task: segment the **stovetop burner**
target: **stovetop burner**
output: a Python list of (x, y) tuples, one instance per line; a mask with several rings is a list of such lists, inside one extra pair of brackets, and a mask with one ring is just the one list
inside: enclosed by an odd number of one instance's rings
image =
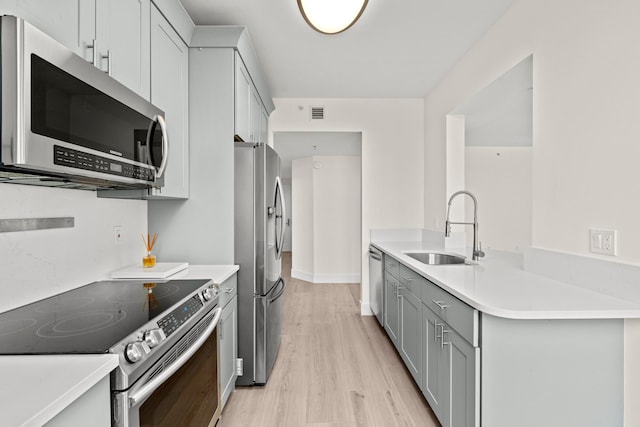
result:
[(105, 281), (97, 282), (0, 314), (0, 354), (56, 354), (79, 353), (103, 353), (108, 351), (113, 345), (156, 317), (161, 315), (177, 304), (186, 299), (209, 281), (207, 280), (172, 280), (164, 282), (137, 281)]

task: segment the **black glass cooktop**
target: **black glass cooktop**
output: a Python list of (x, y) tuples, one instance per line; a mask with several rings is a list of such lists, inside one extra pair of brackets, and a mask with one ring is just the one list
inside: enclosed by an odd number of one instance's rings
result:
[(0, 314), (0, 354), (37, 354), (104, 353), (121, 340), (180, 301), (188, 297), (209, 281), (207, 280), (172, 280), (164, 282), (134, 281), (100, 281)]

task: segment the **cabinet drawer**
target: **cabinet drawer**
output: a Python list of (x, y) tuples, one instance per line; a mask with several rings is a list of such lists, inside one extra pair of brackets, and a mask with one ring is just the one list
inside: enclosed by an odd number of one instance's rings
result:
[(457, 331), (461, 336), (474, 346), (478, 346), (478, 312), (473, 308), (429, 281), (425, 280), (422, 292), (422, 299), (424, 304), (428, 307), (451, 327)]
[(237, 294), (237, 276), (235, 273), (234, 275), (219, 285), (219, 302), (220, 306), (224, 308), (229, 301)]
[(399, 262), (393, 258), (387, 255), (385, 255), (384, 260), (384, 267), (386, 272), (390, 274), (397, 279), (399, 278)]
[(400, 264), (399, 269), (399, 282), (419, 298), (421, 298), (422, 278), (419, 274), (410, 269), (403, 264)]

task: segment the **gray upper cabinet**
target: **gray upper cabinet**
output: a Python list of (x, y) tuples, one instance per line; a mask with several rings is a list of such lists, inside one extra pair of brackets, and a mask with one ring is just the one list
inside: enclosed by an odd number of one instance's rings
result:
[(236, 138), (245, 142), (252, 142), (251, 119), (250, 113), (252, 97), (252, 83), (249, 74), (240, 57), (236, 52), (235, 59), (235, 127), (234, 125)]
[(154, 188), (150, 190), (149, 197), (158, 198), (189, 198), (189, 96), (189, 56), (188, 47), (157, 9), (152, 6), (151, 17), (151, 102), (164, 111), (169, 135), (169, 153), (167, 167), (164, 178), (164, 186), (159, 189)]
[(129, 88), (148, 100), (150, 96), (150, 38), (149, 34), (150, 16), (150, 0), (8, 0), (0, 1), (0, 9), (3, 14), (13, 14), (20, 17), (49, 35)]
[(147, 100), (150, 98), (150, 0), (96, 0), (96, 29), (95, 46), (97, 58), (96, 66)]
[(266, 128), (264, 134), (262, 131), (262, 123), (265, 117), (268, 119), (268, 115), (264, 109), (260, 95), (254, 85), (250, 75), (240, 55), (236, 51), (235, 61), (235, 139), (247, 142), (259, 142), (266, 143)]
[(419, 298), (415, 296), (403, 283), (403, 287), (400, 291), (400, 297), (399, 301), (400, 305), (400, 325), (399, 329), (400, 337), (399, 342), (400, 346), (399, 350), (402, 358), (417, 384), (421, 387), (422, 379), (422, 370), (423, 366), (422, 359), (422, 331), (421, 327), (422, 309), (422, 304)]
[(95, 0), (1, 0), (0, 5), (0, 11), (4, 14), (14, 15), (23, 18), (32, 25), (49, 35), (79, 55), (91, 62), (93, 55), (92, 43), (95, 36)]

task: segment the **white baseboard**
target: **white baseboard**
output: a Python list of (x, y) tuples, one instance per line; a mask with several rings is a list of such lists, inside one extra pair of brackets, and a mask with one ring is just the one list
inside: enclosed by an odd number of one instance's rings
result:
[(373, 313), (370, 307), (369, 303), (361, 302), (361, 316), (372, 316), (373, 314)]
[(291, 270), (291, 277), (313, 283), (361, 283), (361, 278), (360, 274), (313, 274), (297, 270)]

